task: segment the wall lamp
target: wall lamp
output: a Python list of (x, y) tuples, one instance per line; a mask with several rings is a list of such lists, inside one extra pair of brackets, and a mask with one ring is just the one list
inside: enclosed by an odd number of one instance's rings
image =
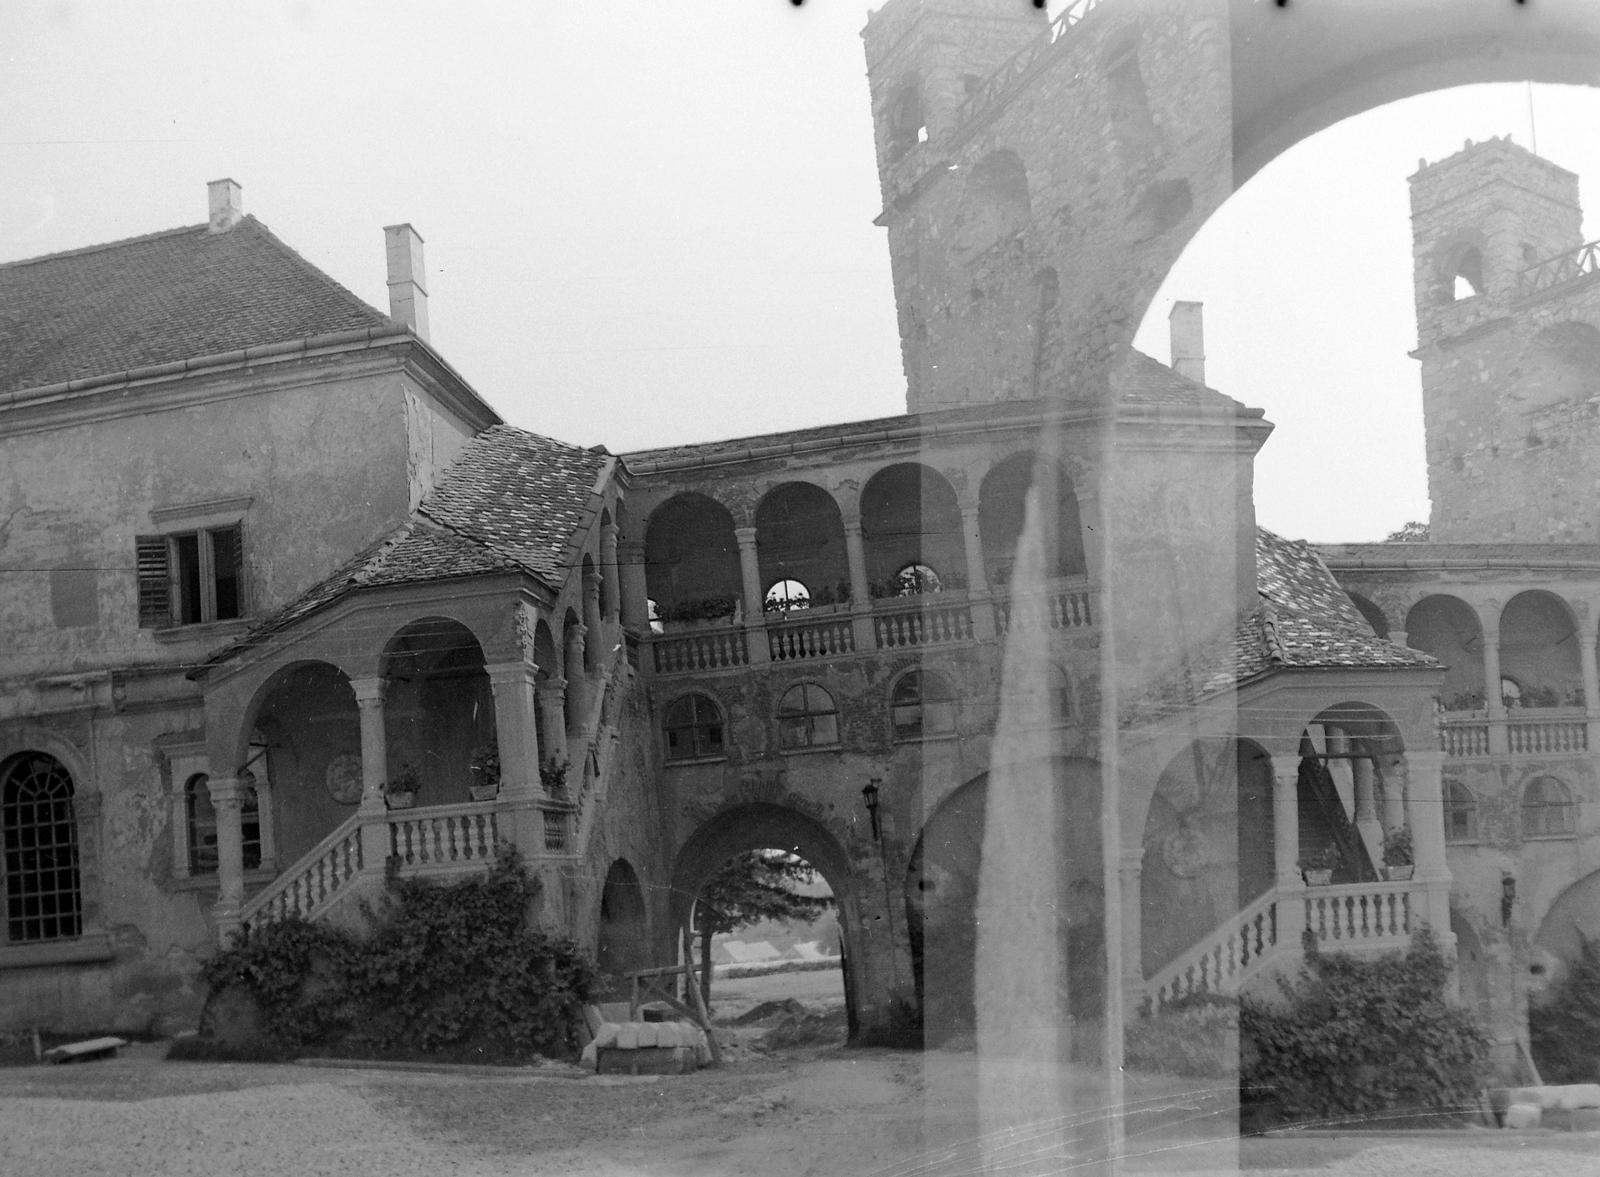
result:
[(1507, 872), (1502, 878), (1502, 888), (1501, 911), (1503, 925), (1509, 925), (1514, 904), (1516, 900), (1516, 878)]
[(879, 814), (879, 799), (881, 778), (870, 778), (868, 783), (862, 790), (862, 796), (870, 817), (872, 833), (875, 841), (881, 840), (881, 832)]

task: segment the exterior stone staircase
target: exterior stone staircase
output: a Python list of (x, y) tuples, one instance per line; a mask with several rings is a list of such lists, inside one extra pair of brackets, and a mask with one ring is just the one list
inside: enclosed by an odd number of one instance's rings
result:
[(626, 691), (634, 685), (636, 673), (621, 642), (582, 732), (581, 779), (574, 796), (541, 794), (530, 803), (500, 796), (493, 800), (387, 811), (378, 815), (354, 814), (242, 905), (239, 925), (246, 932), (292, 916), (310, 921), (327, 918), (357, 895), (377, 896), (389, 864), (373, 850), (380, 847), (395, 864), (401, 877), (446, 877), (489, 870), (522, 822), (536, 814), (538, 825), (518, 842), (528, 866), (581, 861), (587, 850), (617, 762), (621, 744), (619, 727)]

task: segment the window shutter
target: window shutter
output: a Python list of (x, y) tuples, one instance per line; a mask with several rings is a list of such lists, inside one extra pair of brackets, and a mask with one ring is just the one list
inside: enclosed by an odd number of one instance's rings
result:
[(164, 627), (171, 625), (171, 601), (168, 560), (168, 544), (165, 536), (140, 536), (136, 538), (139, 615), (139, 626), (144, 627)]

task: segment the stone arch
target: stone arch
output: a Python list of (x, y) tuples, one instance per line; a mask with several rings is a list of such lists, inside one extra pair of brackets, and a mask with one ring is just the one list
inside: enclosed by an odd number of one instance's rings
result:
[(385, 685), (384, 714), (388, 765), (391, 781), (409, 770), (416, 775), (418, 804), (436, 805), (468, 800), (474, 779), (470, 767), (475, 750), (493, 743), (497, 738), (493, 692), (487, 674), (482, 646), (469, 628), (450, 617), (434, 616), (416, 619), (395, 632), (385, 646), (381, 664)]
[(943, 588), (964, 588), (968, 584), (962, 516), (955, 491), (944, 475), (923, 463), (907, 462), (888, 466), (876, 471), (861, 490), (860, 509), (868, 578), (876, 590), (892, 596), (896, 575), (907, 566), (922, 565), (935, 570)]
[(596, 963), (603, 977), (616, 978), (649, 967), (653, 956), (649, 931), (648, 907), (642, 885), (634, 868), (625, 858), (618, 858), (610, 866), (602, 889), (596, 947)]
[(1509, 601), (1499, 617), (1501, 678), (1516, 686), (1504, 688), (1512, 705), (1522, 707), (1582, 706), (1583, 687), (1578, 633), (1583, 632), (1570, 606), (1562, 597), (1545, 590), (1533, 589), (1519, 593)]
[(1087, 567), (1079, 506), (1071, 478), (1058, 464), (1045, 461), (1032, 451), (1019, 451), (998, 462), (986, 472), (979, 489), (979, 525), (986, 576), (992, 588), (1008, 584), (1023, 524), (1025, 499), (1031, 486), (1040, 485), (1040, 504), (1045, 513), (1046, 563), (1054, 577), (1084, 576)]
[(700, 493), (686, 492), (673, 497), (652, 511), (646, 524), (645, 551), (647, 593), (661, 618), (671, 620), (675, 612), (690, 611), (709, 602), (729, 602), (728, 614), (733, 613), (732, 604), (742, 598), (742, 576), (733, 515), (726, 506)]
[(1250, 740), (1229, 736), (1194, 739), (1165, 765), (1151, 797), (1141, 838), (1143, 852), (1140, 885), (1141, 966), (1145, 976), (1152, 976), (1200, 937), (1269, 890), (1275, 881), (1272, 762), (1266, 751)]
[[(906, 871), (905, 900), (915, 985), (928, 1045), (934, 1045), (966, 1033), (975, 1027), (974, 983), (977, 934), (976, 915), (987, 810), (987, 772), (963, 784), (940, 801), (918, 833)], [(1101, 781), (1099, 764), (1073, 757), (1051, 757), (1049, 763), (1057, 785), (1056, 842), (1059, 863), (1067, 865), (1058, 878), (1059, 945), (1064, 950), (1070, 1012), (1081, 1019), (1100, 1016), (1104, 998), (1104, 902), (1099, 813)]]
[(779, 581), (795, 581), (806, 587), (810, 604), (823, 605), (849, 599), (851, 588), (842, 517), (836, 500), (828, 491), (811, 482), (796, 481), (777, 484), (762, 497), (754, 512), (761, 586), (764, 595)]
[[(1600, 871), (1594, 871), (1578, 879), (1559, 893), (1544, 913), (1532, 942), (1536, 956), (1547, 955), (1560, 963), (1558, 972), (1579, 960), (1584, 939), (1600, 943)], [(1546, 977), (1546, 984), (1558, 983), (1559, 974)]]
[(802, 858), (822, 876), (835, 897), (849, 970), (847, 992), (866, 993), (867, 972), (860, 941), (864, 881), (858, 878), (842, 841), (819, 816), (805, 811), (811, 807), (801, 799), (781, 795), (773, 799), (743, 799), (707, 817), (679, 848), (673, 866), (669, 919), (676, 943), (688, 929), (693, 902), (709, 879), (728, 859), (746, 851), (769, 848), (786, 850)]
[(266, 744), (271, 814), (263, 816), (272, 826), (278, 859), (293, 863), (354, 812), (360, 800), (362, 780), (360, 718), (354, 690), (346, 673), (332, 663), (310, 659), (293, 661), (274, 670), (253, 693), (238, 732), (239, 747), (229, 763), (211, 762), (211, 776), (229, 775), (246, 761), (251, 733), (257, 731)]
[(1459, 598), (1446, 594), (1435, 594), (1423, 598), (1411, 607), (1405, 618), (1407, 645), (1430, 654), (1444, 664), (1445, 670), (1440, 696), (1447, 711), (1469, 711), (1484, 708), (1489, 697), (1484, 679), (1482, 627), (1476, 610)]

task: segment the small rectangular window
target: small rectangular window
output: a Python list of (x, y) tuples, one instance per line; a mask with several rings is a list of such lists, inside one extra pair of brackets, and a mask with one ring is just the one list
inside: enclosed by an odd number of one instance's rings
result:
[(239, 525), (158, 536), (140, 536), (136, 541), (141, 627), (163, 627), (235, 619), (244, 616), (242, 533)]

